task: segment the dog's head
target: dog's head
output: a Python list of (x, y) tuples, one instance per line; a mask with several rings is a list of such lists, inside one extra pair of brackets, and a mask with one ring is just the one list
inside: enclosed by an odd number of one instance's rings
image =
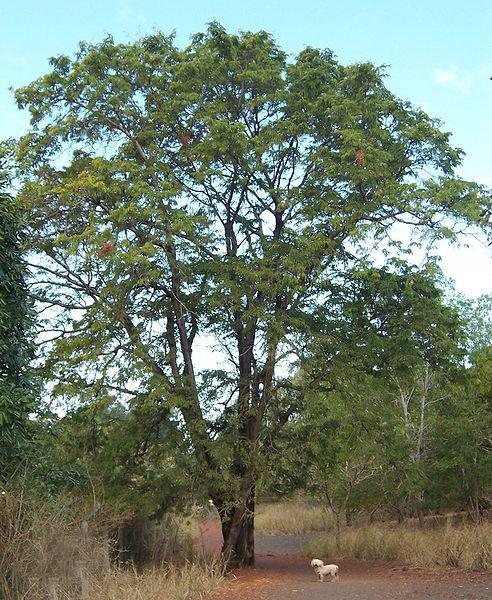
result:
[(311, 563), (310, 563), (312, 568), (316, 571), (317, 570), (320, 568), (322, 568), (324, 565), (323, 561), (319, 559), (312, 559)]

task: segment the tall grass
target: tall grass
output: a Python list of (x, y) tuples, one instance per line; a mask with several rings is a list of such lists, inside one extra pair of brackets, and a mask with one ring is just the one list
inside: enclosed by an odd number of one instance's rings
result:
[(211, 559), (207, 562), (197, 563), (185, 563), (182, 567), (172, 566), (166, 569), (149, 569), (139, 573), (133, 570), (112, 570), (104, 579), (96, 578), (88, 581), (88, 599), (93, 600), (195, 600), (206, 598), (223, 580), (223, 569), (219, 561)]
[(297, 535), (312, 532), (322, 532), (333, 528), (334, 520), (332, 513), (323, 508), (318, 505), (314, 506), (306, 502), (298, 501), (289, 502), (260, 504), (257, 509), (255, 517), (255, 527), (257, 531), (267, 534), (288, 534)]
[[(92, 522), (88, 533), (81, 528), (81, 518), (74, 518), (74, 513), (84, 513), (72, 504), (53, 506), (31, 497), (26, 500), (22, 489), (4, 489), (0, 492), (0, 599), (5, 600), (101, 600), (105, 599), (138, 600), (189, 600), (204, 597), (222, 580), (223, 570), (218, 560), (201, 556), (196, 563), (193, 554), (193, 529), (187, 521), (171, 518), (156, 526), (146, 522), (142, 523), (128, 518), (118, 520), (112, 515), (98, 514), (98, 520)], [(126, 568), (121, 568), (122, 561), (117, 560), (121, 553), (126, 560)], [(122, 540), (116, 541), (110, 532), (122, 534)], [(134, 557), (138, 558), (139, 570), (133, 567)], [(131, 547), (133, 555), (127, 553), (127, 545)]]
[(432, 528), (420, 528), (413, 526), (385, 526), (381, 525), (365, 526), (345, 529), (342, 533), (340, 547), (337, 549), (334, 535), (326, 535), (309, 541), (301, 548), (301, 553), (308, 558), (317, 557), (324, 559), (349, 557), (366, 560), (378, 560), (402, 562), (412, 566), (431, 567), (452, 567), (476, 570), (492, 570), (492, 523), (485, 523), (474, 526), (470, 525), (453, 526), (449, 525)]

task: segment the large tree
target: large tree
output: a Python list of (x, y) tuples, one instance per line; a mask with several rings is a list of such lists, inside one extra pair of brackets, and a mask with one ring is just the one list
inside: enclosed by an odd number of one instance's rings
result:
[[(16, 93), (18, 105), (31, 111), (31, 131), (18, 142), (17, 153), (23, 183), (20, 198), (30, 210), (32, 235), (37, 253), (31, 260), (34, 294), (45, 307), (53, 337), (45, 358), (49, 377), (58, 382), (53, 392), (78, 394), (86, 401), (121, 399), (152, 409), (156, 422), (173, 419), (193, 453), (206, 493), (213, 499), (222, 521), (224, 555), (231, 564), (254, 565), (253, 527), (255, 486), (262, 454), (274, 448), (273, 440), (297, 407), (296, 386), (284, 375), (299, 332), (309, 331), (324, 283), (354, 262), (354, 248), (384, 238), (394, 222), (450, 237), (453, 227), (484, 220), (487, 199), (482, 189), (452, 176), (461, 158), (435, 120), (387, 91), (382, 70), (368, 63), (342, 66), (331, 52), (307, 48), (291, 61), (266, 32), (232, 35), (214, 23), (181, 51), (171, 37), (157, 34), (131, 44), (115, 44), (111, 37), (96, 45), (82, 44), (74, 59), (62, 55), (51, 60), (52, 71)], [(218, 349), (216, 369), (204, 370), (200, 354), (205, 344)]]

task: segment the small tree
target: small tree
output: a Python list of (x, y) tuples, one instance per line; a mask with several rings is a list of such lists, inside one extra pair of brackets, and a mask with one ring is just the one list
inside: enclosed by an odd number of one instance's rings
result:
[[(346, 413), (332, 431), (327, 427), (320, 428), (314, 427), (315, 437), (312, 442), (316, 449), (313, 454), (313, 458), (307, 481), (307, 487), (325, 502), (335, 516), (335, 532), (337, 547), (340, 548), (341, 520), (345, 515), (347, 525), (351, 525), (351, 504), (363, 484), (375, 479), (380, 473), (382, 466), (378, 460), (378, 449), (368, 433), (350, 413)], [(329, 415), (334, 414), (332, 405)], [(319, 425), (323, 426), (323, 419)]]
[(492, 413), (491, 409), (492, 389), (492, 354), (488, 348), (484, 348), (480, 351), (473, 349), (474, 362), (461, 375), (459, 379), (448, 386), (449, 400), (439, 410), (432, 455), (431, 490), (439, 507), (447, 508), (451, 505), (459, 510), (467, 510), (476, 521), (482, 519), (492, 504)]
[[(20, 199), (31, 213), (31, 236), (38, 256), (31, 261), (34, 295), (48, 310), (52, 340), (46, 363), (50, 379), (60, 382), (55, 391), (88, 398), (91, 390), (151, 405), (164, 416), (172, 414), (194, 454), (203, 484), (219, 511), (224, 539), (223, 554), (231, 563), (254, 565), (253, 521), (256, 483), (263, 454), (274, 447), (273, 440), (291, 416), (295, 406), (280, 407), (279, 393), (291, 384), (277, 368), (299, 333), (308, 331), (325, 282), (350, 264), (349, 245), (385, 237), (391, 225), (398, 222), (450, 237), (453, 225), (483, 222), (485, 195), (479, 187), (454, 178), (453, 170), (461, 158), (433, 119), (392, 95), (384, 86), (382, 70), (368, 63), (342, 66), (330, 52), (307, 48), (291, 62), (266, 32), (231, 35), (215, 22), (182, 51), (174, 46), (172, 37), (153, 35), (131, 44), (115, 44), (110, 37), (98, 45), (81, 44), (77, 56), (52, 58), (52, 71), (16, 93), (18, 104), (31, 112), (31, 130), (16, 146), (23, 186)], [(222, 347), (230, 362), (206, 373), (200, 367), (198, 341), (204, 340)]]

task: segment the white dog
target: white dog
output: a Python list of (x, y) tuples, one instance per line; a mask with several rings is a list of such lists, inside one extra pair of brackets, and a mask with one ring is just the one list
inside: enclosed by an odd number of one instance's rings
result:
[(324, 582), (324, 575), (331, 575), (331, 581), (339, 581), (339, 569), (338, 565), (333, 564), (325, 565), (322, 560), (318, 559), (312, 559), (311, 566), (314, 570), (318, 577), (319, 581)]

